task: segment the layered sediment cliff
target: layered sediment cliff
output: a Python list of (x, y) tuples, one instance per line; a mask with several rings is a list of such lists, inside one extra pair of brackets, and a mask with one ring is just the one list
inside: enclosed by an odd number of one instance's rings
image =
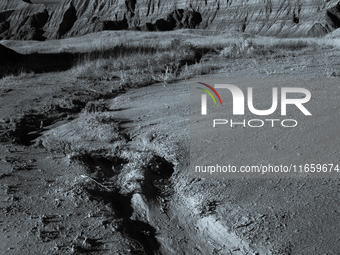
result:
[(1, 0), (0, 3), (0, 11), (8, 10), (12, 10), (17, 9), (24, 8), (28, 6), (28, 4), (21, 0)]
[(288, 37), (307, 36), (324, 36), (340, 27), (340, 2), (332, 0), (225, 0), (185, 0), (181, 1), (175, 0), (167, 1), (161, 0), (32, 0), (23, 2), (18, 0), (8, 1), (0, 2), (0, 38), (29, 39), (39, 40), (57, 38), (62, 38), (105, 30), (136, 29), (136, 30), (159, 31), (171, 30), (181, 28), (199, 28), (217, 30), (230, 30), (263, 35)]

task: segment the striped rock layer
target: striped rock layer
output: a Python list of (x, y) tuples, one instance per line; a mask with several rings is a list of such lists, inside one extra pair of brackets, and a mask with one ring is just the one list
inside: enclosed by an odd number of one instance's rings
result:
[(24, 0), (0, 0), (0, 39), (29, 39), (38, 40), (63, 38), (106, 30), (112, 30), (131, 29), (147, 31), (164, 31), (182, 28), (200, 28), (214, 30), (228, 30), (270, 36), (292, 37), (305, 36), (317, 37), (326, 35), (340, 27), (340, 2), (332, 0)]

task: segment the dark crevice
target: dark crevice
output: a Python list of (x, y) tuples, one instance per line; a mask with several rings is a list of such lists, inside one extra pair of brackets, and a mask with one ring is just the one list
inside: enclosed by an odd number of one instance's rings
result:
[(169, 184), (168, 180), (174, 172), (174, 165), (163, 158), (159, 156), (155, 155), (149, 162), (144, 175), (144, 184), (142, 187), (142, 192), (146, 198), (150, 200), (154, 199), (158, 196), (162, 196), (162, 187), (167, 184)]
[[(127, 160), (119, 157), (114, 157), (110, 158), (102, 156), (99, 152), (93, 153), (89, 154), (84, 154), (73, 157), (72, 160), (76, 160), (84, 164), (87, 172), (91, 178), (95, 179), (97, 181), (101, 182), (106, 179), (111, 177), (120, 172), (121, 169), (123, 165), (127, 163)], [(107, 152), (101, 152), (104, 154)]]
[(199, 12), (192, 10), (177, 9), (172, 12), (164, 19), (158, 19), (154, 24), (150, 23), (146, 23), (145, 25), (138, 27), (134, 28), (134, 29), (144, 31), (171, 31), (171, 30), (187, 28), (193, 29), (198, 27), (202, 21), (203, 20), (201, 15)]
[(98, 23), (102, 25), (102, 30), (121, 30), (126, 29), (128, 28), (128, 24), (127, 19), (124, 18), (123, 20), (119, 21), (106, 21), (100, 22)]
[(135, 240), (142, 245), (142, 254), (156, 254), (160, 247), (160, 245), (156, 238), (156, 230), (150, 225), (146, 223), (136, 220), (131, 220), (130, 218), (134, 211), (131, 205), (131, 195), (122, 195), (118, 192), (111, 192), (95, 190), (87, 190), (90, 195), (95, 199), (103, 200), (106, 204), (110, 204), (114, 211), (116, 216), (122, 219), (122, 221), (118, 229), (120, 231), (124, 234), (128, 235), (131, 239)]
[(125, 4), (128, 11), (132, 13), (134, 13), (135, 10), (136, 0), (125, 0)]
[(332, 13), (329, 11), (327, 11), (327, 14), (326, 14), (328, 22), (331, 26), (332, 27), (335, 29), (339, 28), (340, 26), (340, 13)]
[(61, 24), (59, 25), (58, 34), (58, 38), (61, 39), (73, 26), (77, 19), (77, 12), (74, 6), (71, 2), (69, 7), (64, 14), (63, 17)]
[(58, 114), (47, 116), (49, 115), (30, 113), (32, 114), (26, 114), (14, 123), (14, 131), (10, 134), (15, 140), (16, 143), (28, 146), (33, 144), (33, 140), (40, 136), (44, 126), (50, 125), (63, 118), (66, 117), (64, 114)]
[[(88, 186), (86, 190), (92, 200), (100, 201), (110, 206), (115, 214), (114, 219), (118, 220), (119, 224), (116, 229), (131, 239), (133, 244), (134, 240), (140, 247), (133, 251), (137, 254), (159, 254), (160, 245), (156, 238), (156, 229), (147, 222), (139, 220), (134, 217), (135, 211), (132, 201), (135, 191), (128, 194), (122, 194), (118, 184), (112, 188), (105, 188), (99, 185), (107, 185), (106, 178), (112, 177), (110, 181), (123, 174), (123, 167), (129, 162), (125, 159), (115, 156), (108, 156), (110, 153), (104, 150), (99, 151), (91, 152), (84, 155), (75, 156), (71, 159), (75, 159), (86, 165), (86, 170), (90, 177), (97, 181), (98, 186)], [(146, 162), (145, 169), (142, 170), (144, 174), (144, 180), (142, 189), (142, 193), (149, 201), (157, 197), (155, 196), (161, 196), (165, 184), (171, 185), (169, 179), (174, 173), (174, 165), (160, 156), (155, 155)], [(129, 175), (129, 172), (124, 173)], [(110, 222), (105, 223), (110, 225)]]
[[(327, 8), (326, 17), (327, 24), (323, 26), (324, 31), (325, 30), (324, 34), (331, 32), (334, 29), (336, 29), (340, 27), (340, 1), (338, 4), (328, 9)], [(315, 27), (316, 23), (315, 25), (312, 27)], [(319, 29), (320, 31), (320, 28)]]

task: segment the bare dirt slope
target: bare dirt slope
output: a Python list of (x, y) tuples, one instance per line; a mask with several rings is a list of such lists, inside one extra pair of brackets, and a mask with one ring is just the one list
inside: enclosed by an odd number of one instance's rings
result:
[[(192, 182), (175, 183), (188, 173), (187, 158), (180, 156), (187, 155), (188, 119), (189, 83), (185, 81), (178, 84), (158, 85), (129, 92), (110, 101), (110, 109), (117, 110), (114, 114), (115, 118), (126, 118), (133, 122), (123, 125), (127, 133), (133, 134), (133, 139), (138, 141), (138, 137), (144, 146), (159, 153), (159, 136), (162, 140), (161, 144), (175, 143), (178, 147), (176, 154), (182, 164), (177, 165), (178, 176), (173, 176), (176, 192), (169, 204), (172, 217), (178, 217), (188, 236), (186, 254), (211, 254), (215, 248), (217, 254), (246, 254), (250, 252), (264, 254), (336, 254), (338, 250), (337, 234), (339, 226), (335, 224), (339, 219), (337, 200), (340, 194), (338, 190), (339, 180), (335, 178), (313, 179), (298, 178), (288, 179), (276, 179), (197, 180)], [(230, 151), (215, 151), (218, 157), (225, 157), (227, 162), (239, 161), (246, 163), (239, 155), (255, 155), (256, 162), (263, 160), (267, 162), (279, 161), (286, 162), (313, 160), (328, 161), (337, 157), (333, 155), (322, 156), (323, 147), (335, 146), (331, 151), (337, 154), (336, 130), (334, 126), (320, 126), (312, 121), (303, 125), (298, 131), (306, 135), (302, 140), (289, 141), (289, 132), (281, 129), (267, 129), (262, 135), (257, 129), (247, 133), (242, 127), (226, 136), (225, 142), (230, 144)], [(319, 79), (299, 78), (315, 96), (312, 106), (312, 112), (324, 120), (320, 123), (328, 123), (333, 119), (338, 119), (338, 113), (332, 111), (339, 106), (337, 93), (332, 92), (337, 86), (337, 79), (328, 79), (328, 84)], [(287, 78), (279, 78), (263, 79), (263, 86), (272, 85), (276, 79), (287, 84), (295, 80), (291, 77)], [(320, 106), (325, 99), (329, 102), (326, 107), (332, 114), (317, 113), (326, 109)], [(266, 92), (257, 85), (258, 90), (263, 101), (267, 98)], [(212, 155), (204, 153), (198, 156), (210, 162)], [(233, 78), (231, 84), (236, 84), (244, 79)], [(228, 75), (218, 74), (219, 78), (230, 80)], [(301, 146), (301, 150), (297, 150), (300, 154), (296, 155), (295, 147)], [(152, 137), (149, 145), (144, 137)], [(201, 81), (210, 76), (194, 78)], [(209, 129), (201, 131), (204, 134), (209, 133)], [(224, 139), (225, 132), (221, 132), (221, 139)], [(189, 250), (190, 245), (195, 250)], [(326, 96), (329, 92), (333, 96)], [(232, 133), (236, 136), (229, 137)]]
[[(1, 80), (0, 189), (0, 252), (6, 254), (243, 254), (338, 254), (339, 210), (339, 179), (245, 179), (229, 180), (189, 179), (189, 82), (185, 81), (171, 84), (160, 83), (152, 86), (125, 91), (120, 89), (116, 81), (94, 81), (75, 78), (71, 72), (57, 72), (6, 78)], [(323, 57), (326, 52), (310, 52), (287, 59), (283, 57), (269, 60), (231, 60), (230, 67), (213, 76), (239, 79), (244, 76), (262, 78), (270, 76), (285, 79), (289, 77), (327, 77), (331, 74), (336, 82), (339, 66), (329, 60), (336, 59), (338, 53), (332, 49), (332, 57)], [(311, 90), (320, 90), (319, 84), (310, 79), (308, 86)], [(337, 93), (332, 93), (331, 107), (337, 108)], [(322, 92), (334, 91), (328, 86), (323, 86)], [(336, 110), (328, 113), (338, 119)], [(320, 144), (311, 144), (313, 150), (317, 150)], [(329, 65), (333, 68), (330, 74), (326, 69)], [(310, 136), (317, 130), (310, 129)]]

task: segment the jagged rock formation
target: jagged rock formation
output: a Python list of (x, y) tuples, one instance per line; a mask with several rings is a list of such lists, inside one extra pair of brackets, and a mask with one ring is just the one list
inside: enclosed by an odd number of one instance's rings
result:
[(21, 9), (26, 7), (29, 5), (21, 0), (1, 0), (0, 3), (0, 11), (7, 10)]
[(63, 15), (62, 19), (57, 32), (57, 37), (60, 38), (68, 32), (73, 26), (77, 19), (77, 12), (74, 6), (71, 2)]
[(18, 0), (8, 0), (0, 2), (0, 38), (29, 39), (38, 40), (69, 37), (98, 31), (107, 30), (133, 29), (147, 31), (162, 31), (183, 28), (198, 28), (218, 30), (230, 30), (263, 35), (288, 37), (307, 36), (322, 36), (335, 30), (340, 27), (340, 5), (337, 0), (248, 0), (185, 0), (181, 1), (173, 0), (168, 1), (162, 0), (25, 0), (28, 4)]
[[(38, 40), (42, 40), (47, 39), (43, 36), (44, 32), (42, 29), (43, 27), (46, 23), (49, 17), (48, 12), (46, 9), (40, 8), (36, 10), (35, 10), (34, 14), (30, 15), (28, 15), (19, 23), (13, 26), (14, 29), (12, 29), (11, 39), (15, 39)], [(18, 17), (20, 17), (22, 13), (18, 13)]]
[(38, 40), (42, 40), (47, 39), (43, 36), (44, 32), (43, 27), (47, 22), (49, 17), (49, 10), (43, 5), (31, 5), (27, 4), (27, 6), (23, 8), (19, 8), (10, 10), (7, 9), (0, 13), (1, 18), (1, 14), (6, 15), (2, 22), (0, 17), (0, 38), (9, 39), (15, 39)]
[(138, 27), (136, 27), (136, 29), (148, 31), (166, 31), (175, 29), (186, 28), (196, 28), (202, 22), (202, 18), (200, 13), (196, 11), (192, 10), (177, 9), (173, 11), (164, 19), (162, 18), (157, 20), (154, 24), (150, 23), (146, 23), (145, 25)]

